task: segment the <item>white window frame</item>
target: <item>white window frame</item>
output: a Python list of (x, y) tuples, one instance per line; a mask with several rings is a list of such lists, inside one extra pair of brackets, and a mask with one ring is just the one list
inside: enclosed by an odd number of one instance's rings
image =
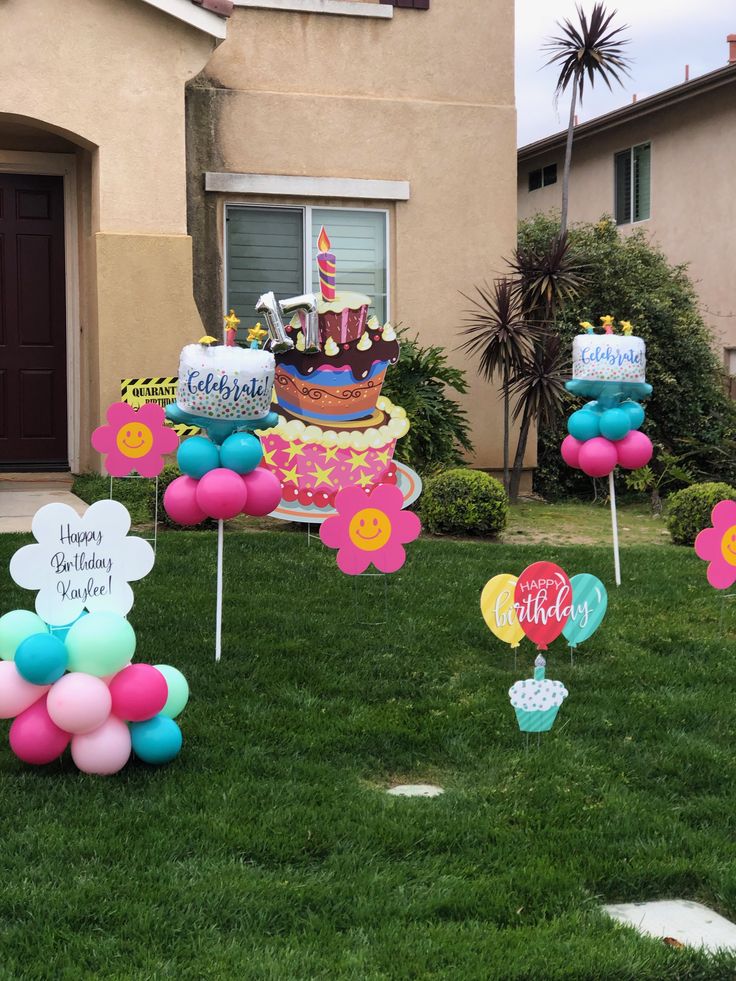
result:
[[(390, 212), (388, 208), (365, 208), (345, 206), (302, 204), (287, 205), (287, 204), (274, 205), (269, 202), (258, 203), (251, 200), (229, 200), (224, 203), (223, 218), (223, 291), (222, 304), (223, 318), (228, 312), (229, 277), (228, 268), (228, 239), (227, 228), (228, 210), (232, 208), (248, 208), (262, 210), (302, 211), (303, 251), (304, 261), (303, 272), (304, 292), (312, 292), (312, 267), (311, 240), (312, 214), (313, 210), (328, 211), (341, 211), (381, 213), (385, 216), (386, 298), (386, 322), (391, 320), (391, 264), (390, 241)], [(224, 325), (221, 332), (224, 339), (225, 331)]]
[[(612, 211), (615, 221), (616, 211), (616, 159), (619, 154), (629, 151), (631, 163), (631, 184), (630, 199), (631, 203), (629, 221), (616, 226), (635, 225), (642, 224), (650, 220), (653, 212), (653, 203), (654, 197), (652, 176), (653, 172), (654, 142), (650, 139), (645, 139), (627, 146), (623, 146), (613, 152), (613, 200)], [(634, 219), (634, 149), (648, 145), (650, 149), (650, 198), (649, 217), (644, 219)]]

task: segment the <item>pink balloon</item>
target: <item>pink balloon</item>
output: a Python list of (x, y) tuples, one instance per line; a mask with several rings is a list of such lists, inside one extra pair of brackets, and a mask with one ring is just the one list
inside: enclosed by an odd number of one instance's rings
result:
[(44, 765), (59, 757), (65, 750), (71, 738), (70, 734), (58, 727), (50, 717), (46, 707), (46, 698), (43, 698), (24, 711), (15, 719), (10, 728), (9, 737), (10, 746), (16, 756), (25, 762), (34, 765)]
[(618, 461), (616, 445), (604, 437), (595, 437), (584, 442), (579, 450), (579, 468), (589, 476), (594, 477), (601, 477), (609, 475), (615, 467)]
[(98, 728), (89, 733), (73, 736), (71, 743), (72, 757), (77, 767), (85, 773), (99, 775), (109, 775), (117, 772), (125, 766), (131, 754), (131, 738), (128, 725), (111, 714), (106, 721)]
[(84, 734), (100, 727), (110, 714), (112, 701), (110, 691), (102, 679), (82, 672), (73, 672), (63, 676), (52, 687), (47, 697), (47, 710), (53, 722), (62, 729), (73, 734)]
[(618, 462), (622, 467), (633, 470), (647, 465), (653, 454), (653, 446), (651, 440), (643, 432), (636, 430), (632, 430), (621, 440), (616, 443)]
[(243, 512), (252, 516), (266, 516), (280, 504), (282, 493), (280, 482), (274, 473), (267, 469), (260, 466), (240, 478), (246, 486), (247, 494), (247, 499)]
[(197, 503), (197, 491), (198, 481), (190, 477), (183, 475), (171, 482), (164, 493), (163, 500), (164, 507), (171, 520), (183, 525), (196, 525), (205, 519), (206, 515)]
[(224, 468), (215, 468), (207, 473), (199, 480), (196, 492), (197, 504), (209, 517), (220, 520), (224, 520), (235, 517), (244, 509), (247, 497), (247, 488), (240, 475), (231, 470)]
[(562, 568), (555, 564), (547, 561), (539, 561), (527, 567), (520, 575), (514, 588), (514, 609), (525, 634), (542, 650), (561, 633), (569, 617), (572, 598), (572, 588), (569, 578)]
[(571, 435), (566, 436), (561, 445), (561, 454), (565, 463), (572, 468), (579, 469), (579, 455), (581, 447), (585, 444)]
[(13, 661), (1, 660), (0, 665), (0, 719), (10, 719), (22, 713), (46, 694), (50, 686), (41, 686), (30, 683), (20, 675)]
[(162, 673), (151, 665), (138, 663), (129, 666), (118, 673), (110, 684), (110, 693), (112, 697), (112, 711), (119, 718), (127, 721), (138, 722), (148, 720), (161, 711), (168, 698), (168, 685)]

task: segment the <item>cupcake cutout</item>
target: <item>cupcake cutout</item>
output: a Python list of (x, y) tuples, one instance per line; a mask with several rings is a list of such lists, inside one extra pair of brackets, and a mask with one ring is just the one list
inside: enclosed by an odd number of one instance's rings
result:
[(515, 710), (520, 730), (524, 732), (542, 732), (549, 731), (553, 725), (560, 707), (568, 695), (568, 691), (562, 682), (545, 679), (546, 661), (540, 653), (535, 660), (534, 678), (516, 682), (509, 690), (510, 703)]

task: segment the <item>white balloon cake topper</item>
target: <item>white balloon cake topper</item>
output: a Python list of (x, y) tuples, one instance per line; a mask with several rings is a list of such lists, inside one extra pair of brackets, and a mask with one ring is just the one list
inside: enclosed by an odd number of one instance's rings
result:
[(127, 536), (132, 522), (124, 505), (112, 500), (104, 500), (92, 504), (81, 517), (67, 504), (53, 503), (40, 508), (33, 517), (32, 530), (37, 543), (22, 547), (11, 558), (10, 573), (13, 580), (24, 589), (38, 590), (35, 604), (38, 615), (49, 624), (66, 624), (76, 619), (85, 608), (89, 611), (113, 611), (124, 616), (132, 608), (134, 597), (129, 582), (141, 579), (152, 570), (155, 554), (149, 543), (140, 538)]

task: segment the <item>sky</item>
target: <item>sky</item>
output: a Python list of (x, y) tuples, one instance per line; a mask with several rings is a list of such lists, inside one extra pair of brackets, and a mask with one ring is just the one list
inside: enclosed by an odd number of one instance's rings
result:
[[(685, 81), (685, 65), (690, 64), (690, 79), (726, 65), (728, 58), (727, 34), (736, 34), (736, 0), (612, 0), (606, 7), (617, 11), (616, 24), (626, 24), (631, 41), (626, 52), (633, 62), (624, 89), (614, 85), (612, 93), (599, 81), (593, 90), (586, 88), (583, 104), (578, 110), (579, 123), (630, 103), (634, 94), (640, 99)], [(558, 70), (553, 66), (543, 67), (548, 56), (540, 49), (546, 38), (557, 33), (555, 21), (575, 17), (576, 0), (516, 0), (516, 94), (518, 117), (518, 145), (522, 146), (566, 128), (569, 110), (569, 89), (555, 108), (554, 91)], [(586, 12), (592, 10), (594, 0), (578, 0)]]

